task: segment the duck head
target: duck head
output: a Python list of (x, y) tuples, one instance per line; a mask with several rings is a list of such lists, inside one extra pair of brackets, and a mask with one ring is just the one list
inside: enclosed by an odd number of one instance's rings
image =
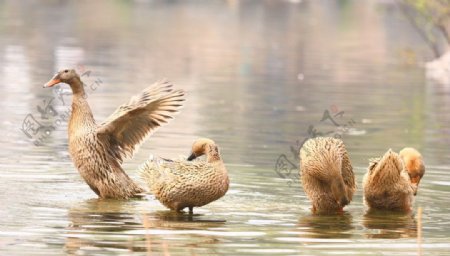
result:
[(195, 141), (192, 146), (192, 151), (190, 155), (187, 160), (191, 161), (205, 154), (208, 156), (213, 155), (218, 155), (218, 149), (213, 140), (205, 138), (202, 138)]
[(416, 149), (412, 148), (405, 148), (401, 150), (399, 154), (401, 158), (405, 168), (409, 175), (413, 190), (415, 196), (417, 193), (419, 183), (425, 172), (425, 168), (423, 160), (421, 155)]
[(342, 178), (343, 177), (336, 177), (332, 179), (331, 186), (330, 186), (332, 194), (335, 199), (337, 203), (341, 208), (345, 206), (351, 202), (347, 196), (347, 192), (345, 188), (344, 182)]
[(73, 92), (75, 93), (79, 91), (82, 91), (83, 89), (82, 83), (80, 78), (76, 71), (73, 69), (64, 69), (57, 72), (50, 81), (49, 81), (42, 87), (47, 88), (52, 87), (57, 84), (60, 83), (64, 83), (69, 84), (72, 89)]

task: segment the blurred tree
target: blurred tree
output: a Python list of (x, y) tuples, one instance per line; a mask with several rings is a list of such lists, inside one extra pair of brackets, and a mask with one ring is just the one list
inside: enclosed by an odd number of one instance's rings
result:
[(435, 58), (438, 58), (450, 50), (450, 0), (398, 0), (398, 3), (401, 10), (433, 52)]

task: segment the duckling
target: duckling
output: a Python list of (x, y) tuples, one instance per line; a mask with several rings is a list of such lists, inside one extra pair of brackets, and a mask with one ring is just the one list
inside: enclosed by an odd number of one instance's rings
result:
[(414, 200), (414, 196), (417, 191), (417, 187), (425, 171), (425, 168), (420, 154), (417, 150), (410, 148), (405, 148), (398, 154), (389, 149), (381, 158), (376, 159), (372, 159), (369, 165), (368, 170), (363, 179), (364, 202), (369, 208), (374, 209), (398, 211), (410, 211)]
[[(163, 161), (147, 160), (140, 169), (141, 176), (148, 186), (150, 190), (161, 203), (168, 208), (180, 212), (185, 208), (189, 208), (189, 212), (193, 214), (193, 207), (200, 207), (210, 203), (224, 196), (228, 189), (229, 185), (229, 180), (227, 170), (221, 158), (218, 147), (212, 139), (202, 138), (195, 141), (192, 146), (192, 153), (187, 160), (177, 160)], [(191, 161), (202, 155), (206, 155), (206, 161)]]
[(83, 83), (74, 69), (66, 69), (58, 72), (50, 81), (45, 84), (44, 88), (51, 87), (59, 83), (67, 83), (73, 91), (72, 102), (72, 110), (68, 126), (69, 152), (76, 168), (82, 177), (93, 191), (101, 198), (125, 199), (138, 196), (145, 191), (128, 176), (121, 166), (124, 159), (132, 157), (139, 145), (161, 126), (169, 121), (182, 105), (184, 90), (174, 90), (168, 81), (160, 81), (145, 89), (139, 94), (131, 98), (129, 102), (118, 107), (114, 113), (103, 123), (97, 124), (87, 101)]
[(312, 211), (315, 213), (324, 213), (341, 212), (344, 206), (348, 205), (351, 201), (356, 188), (355, 178), (352, 166), (345, 147), (344, 143), (339, 139), (328, 137), (318, 137), (307, 140), (303, 145), (300, 151), (300, 168), (301, 182), (304, 190), (308, 197), (312, 202)]

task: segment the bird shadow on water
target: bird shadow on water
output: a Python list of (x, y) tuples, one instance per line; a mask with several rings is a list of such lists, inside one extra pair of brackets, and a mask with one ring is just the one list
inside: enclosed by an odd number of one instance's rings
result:
[(411, 238), (417, 238), (417, 224), (413, 212), (398, 212), (386, 211), (368, 210), (363, 217), (362, 222), (363, 225), (368, 231), (365, 236), (368, 238), (379, 239), (379, 238), (384, 239)]
[[(151, 211), (143, 210), (139, 200), (115, 200), (91, 199), (81, 202), (69, 210), (68, 217), (71, 224), (65, 229), (65, 252), (69, 255), (89, 254), (96, 252), (100, 249), (115, 250), (124, 250), (132, 252), (153, 252), (168, 255), (171, 251), (186, 252), (186, 255), (207, 244), (214, 244), (219, 241), (216, 236), (210, 235), (204, 230), (220, 228), (225, 224), (225, 220), (215, 220), (200, 214), (178, 213), (171, 211)], [(169, 237), (178, 239), (167, 239)]]
[(351, 214), (347, 212), (342, 213), (332, 214), (311, 214), (303, 216), (299, 219), (297, 226), (303, 231), (301, 237), (312, 238), (343, 239), (352, 237), (351, 231), (355, 228), (352, 223), (353, 218)]
[[(136, 210), (136, 202), (130, 201), (95, 199), (90, 199), (79, 203), (69, 209), (68, 216), (70, 224), (66, 229), (65, 252), (69, 255), (89, 254), (93, 251), (101, 249), (114, 249), (118, 250), (131, 249), (133, 242), (125, 236), (118, 236), (130, 231), (142, 228), (142, 223), (133, 212)], [(138, 248), (132, 248), (133, 250)]]
[(134, 213), (137, 205), (135, 201), (113, 200), (103, 199), (90, 199), (77, 204), (69, 209), (68, 217), (71, 222), (69, 229), (81, 229), (94, 232), (111, 231), (118, 231), (118, 232), (130, 230), (142, 225)]
[(210, 217), (203, 214), (193, 214), (185, 212), (178, 212), (167, 210), (163, 211), (157, 211), (150, 213), (144, 214), (147, 218), (160, 221), (165, 221), (173, 223), (183, 223), (187, 225), (193, 224), (197, 226), (208, 226), (208, 224), (214, 225), (214, 223), (220, 224), (226, 222), (226, 220), (216, 219), (215, 220), (213, 215), (211, 220)]
[[(151, 213), (146, 213), (142, 215), (143, 222), (146, 246), (147, 253), (156, 252), (161, 252), (165, 255), (170, 255), (170, 252), (180, 252), (184, 255), (195, 255), (199, 250), (203, 251), (207, 250), (207, 254), (217, 254), (214, 247), (222, 241), (219, 236), (208, 233), (208, 231), (221, 229), (224, 228), (225, 220), (207, 219), (203, 214), (195, 214), (165, 210), (166, 211), (158, 211)], [(177, 240), (165, 239), (169, 237)]]

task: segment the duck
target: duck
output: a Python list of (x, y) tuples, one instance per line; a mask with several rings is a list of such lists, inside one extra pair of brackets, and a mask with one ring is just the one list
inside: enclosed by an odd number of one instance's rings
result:
[(302, 186), (308, 198), (311, 200), (313, 213), (338, 213), (343, 212), (343, 208), (351, 202), (354, 193), (356, 189), (355, 177), (351, 163), (344, 144), (341, 139), (330, 137), (316, 137), (307, 140), (302, 146), (299, 153), (300, 159), (300, 173)]
[(168, 122), (180, 109), (184, 100), (184, 91), (180, 89), (175, 90), (170, 82), (162, 80), (155, 83), (134, 96), (126, 103), (118, 107), (103, 123), (97, 124), (87, 100), (87, 95), (80, 77), (74, 69), (65, 69), (58, 71), (43, 87), (48, 88), (60, 83), (68, 84), (72, 91), (72, 100), (71, 111), (68, 126), (69, 153), (74, 164), (81, 176), (88, 185), (100, 198), (121, 199), (126, 199), (134, 197), (142, 197), (146, 190), (131, 179), (122, 168), (123, 161), (128, 158), (132, 158), (139, 146), (143, 142), (160, 127)]
[(370, 209), (408, 212), (411, 210), (414, 200), (414, 196), (417, 192), (419, 183), (425, 172), (425, 168), (421, 154), (416, 150), (412, 148), (404, 148), (398, 154), (390, 149), (380, 158), (371, 159), (369, 165), (368, 170), (363, 179), (363, 184), (364, 202)]
[[(166, 207), (173, 211), (180, 212), (187, 207), (192, 215), (194, 207), (201, 207), (219, 199), (225, 195), (229, 187), (229, 180), (228, 173), (220, 154), (218, 147), (213, 140), (206, 138), (199, 138), (192, 145), (192, 152), (187, 159), (176, 160), (158, 159), (152, 158), (146, 161), (140, 168), (141, 177), (148, 186), (150, 192), (154, 194), (155, 198), (161, 202)], [(192, 161), (202, 155), (206, 155), (206, 160), (202, 160)]]

